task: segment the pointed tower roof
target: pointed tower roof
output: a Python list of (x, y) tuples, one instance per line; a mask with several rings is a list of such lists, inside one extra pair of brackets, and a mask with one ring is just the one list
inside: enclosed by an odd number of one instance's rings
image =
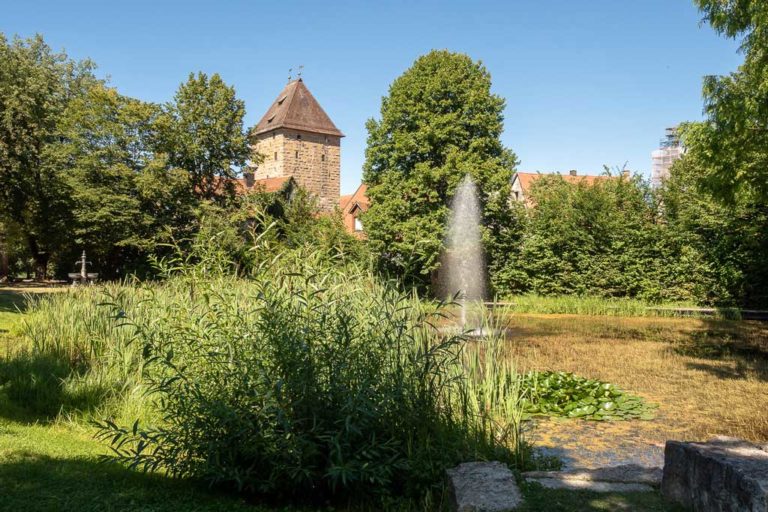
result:
[(300, 77), (299, 79), (289, 82), (256, 126), (252, 129), (252, 134), (256, 135), (264, 133), (280, 128), (291, 128), (304, 131), (344, 137), (342, 133), (334, 124), (304, 84)]

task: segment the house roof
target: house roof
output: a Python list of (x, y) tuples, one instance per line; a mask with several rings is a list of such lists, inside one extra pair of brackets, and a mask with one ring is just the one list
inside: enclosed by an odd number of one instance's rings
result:
[[(596, 176), (594, 175), (579, 175), (563, 174), (565, 175), (560, 175), (564, 181), (575, 184), (584, 183), (588, 185), (592, 185), (597, 182), (609, 179), (615, 179), (615, 176), (603, 175)], [(516, 172), (513, 181), (517, 178), (524, 193), (528, 192), (535, 181), (544, 176), (556, 175), (560, 173), (542, 173)]]
[(339, 201), (339, 205), (341, 210), (344, 211), (349, 201), (353, 196), (355, 194), (347, 194), (349, 195), (344, 195), (340, 196)]
[(261, 191), (269, 193), (273, 193), (283, 190), (287, 185), (287, 183), (293, 179), (291, 176), (284, 176), (253, 180), (253, 183), (251, 187), (248, 186), (248, 181), (244, 178), (238, 178), (233, 180), (236, 194), (242, 194), (254, 191)]
[(366, 194), (367, 192), (367, 185), (363, 183), (358, 188), (353, 194), (341, 196), (339, 202), (340, 208), (344, 214), (351, 213), (356, 207), (361, 209), (362, 211), (366, 211), (370, 204), (369, 200)]
[(289, 82), (270, 107), (262, 118), (252, 130), (252, 134), (257, 135), (281, 128), (290, 128), (303, 131), (343, 137), (342, 133), (334, 124), (317, 101), (304, 84), (303, 79), (299, 79)]

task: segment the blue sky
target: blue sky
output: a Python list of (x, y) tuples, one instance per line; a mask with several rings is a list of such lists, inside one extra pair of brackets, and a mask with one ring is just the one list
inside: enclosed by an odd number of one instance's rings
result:
[(29, 36), (39, 31), (56, 50), (65, 49), (73, 58), (91, 58), (122, 93), (153, 102), (167, 102), (190, 71), (219, 72), (246, 103), (248, 127), (256, 123), (287, 81), (288, 68), (304, 65), (304, 81), (346, 136), (342, 143), (342, 193), (352, 192), (360, 181), (366, 141), (365, 120), (378, 116), (381, 97), (386, 94), (390, 83), (420, 55), (434, 48), (463, 52), (483, 61), (493, 76), (493, 91), (506, 99), (504, 143), (518, 154), (521, 170), (599, 173), (604, 165), (624, 165), (648, 175), (651, 154), (667, 125), (701, 118), (701, 77), (733, 71), (742, 60), (735, 42), (717, 36), (708, 26), (699, 26), (700, 16), (690, 0), (553, 0), (457, 2), (451, 1), (225, 1), (213, 2), (185, 1), (77, 2), (0, 0), (0, 32)]

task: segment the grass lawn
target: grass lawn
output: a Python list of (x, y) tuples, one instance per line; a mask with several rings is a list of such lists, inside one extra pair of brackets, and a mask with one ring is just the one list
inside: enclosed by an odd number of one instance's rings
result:
[[(0, 511), (70, 511), (107, 510), (168, 511), (172, 510), (277, 512), (282, 509), (249, 504), (239, 498), (216, 493), (193, 483), (169, 479), (161, 475), (147, 475), (99, 462), (100, 455), (107, 453), (104, 446), (93, 439), (91, 428), (62, 421), (52, 423), (41, 421), (19, 406), (9, 403), (0, 389)], [(666, 393), (667, 385), (655, 390), (658, 395), (653, 395), (654, 373), (644, 380), (638, 368), (635, 375), (621, 375), (621, 370), (597, 372), (599, 365), (577, 367), (578, 358), (567, 358), (565, 354), (581, 354), (583, 343), (595, 343), (598, 359), (611, 344), (620, 347), (624, 344), (646, 343), (650, 347), (664, 347), (672, 343), (657, 339), (640, 341), (632, 328), (622, 327), (621, 334), (609, 325), (596, 324), (589, 328), (598, 330), (588, 334), (588, 323), (583, 324), (580, 338), (568, 333), (574, 319), (515, 318), (519, 335), (512, 340), (518, 354), (527, 364), (567, 369), (574, 367), (579, 373), (607, 378), (659, 401)], [(547, 490), (535, 485), (524, 485), (525, 511), (580, 511), (625, 510), (650, 511), (674, 510), (663, 503), (658, 493), (604, 494)], [(23, 315), (23, 298), (18, 290), (0, 289), (0, 358), (19, 341), (13, 334)], [(681, 329), (701, 321), (679, 320)], [(716, 380), (712, 373), (704, 372), (700, 380)], [(544, 350), (549, 345), (560, 346), (558, 350)], [(571, 427), (584, 422), (568, 422)], [(574, 350), (567, 349), (567, 344), (574, 344)], [(676, 358), (689, 356), (663, 356)]]

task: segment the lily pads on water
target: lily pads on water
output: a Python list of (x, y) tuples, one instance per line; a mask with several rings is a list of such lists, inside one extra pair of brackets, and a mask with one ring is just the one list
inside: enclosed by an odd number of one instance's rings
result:
[(523, 388), (529, 392), (524, 401), (525, 413), (528, 417), (537, 415), (585, 419), (589, 420), (604, 421), (630, 420), (634, 419), (645, 420), (653, 420), (656, 405), (645, 402), (641, 397), (625, 393), (613, 384), (577, 376), (571, 373), (545, 371), (547, 372), (530, 372), (523, 377)]

